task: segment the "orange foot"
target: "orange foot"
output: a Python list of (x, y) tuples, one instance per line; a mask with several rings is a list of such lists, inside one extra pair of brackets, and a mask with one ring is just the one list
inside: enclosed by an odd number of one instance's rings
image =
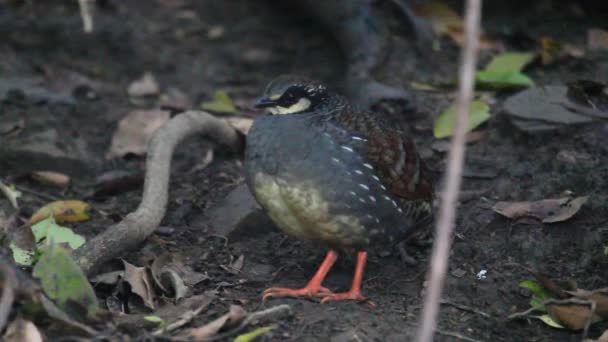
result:
[(337, 293), (333, 293), (323, 296), (321, 303), (326, 303), (332, 301), (354, 300), (359, 301), (368, 301), (368, 299), (362, 295), (359, 291), (347, 291), (349, 292)]
[(317, 297), (324, 297), (329, 296), (333, 294), (330, 290), (326, 288), (321, 286), (317, 287), (308, 286), (300, 289), (283, 288), (275, 287), (269, 288), (264, 291), (262, 300), (264, 301), (268, 298), (273, 297), (308, 297), (312, 298)]

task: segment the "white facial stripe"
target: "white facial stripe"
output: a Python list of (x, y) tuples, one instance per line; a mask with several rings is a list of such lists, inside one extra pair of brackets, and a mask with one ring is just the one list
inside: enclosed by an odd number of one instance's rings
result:
[(300, 112), (304, 111), (310, 107), (311, 103), (309, 99), (305, 98), (300, 98), (298, 102), (289, 107), (275, 106), (277, 107), (269, 107), (268, 110), (273, 114), (291, 114)]

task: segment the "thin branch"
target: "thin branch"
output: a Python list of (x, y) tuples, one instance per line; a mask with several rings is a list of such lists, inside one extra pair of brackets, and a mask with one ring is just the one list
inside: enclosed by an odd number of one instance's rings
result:
[(102, 264), (112, 259), (123, 256), (136, 247), (154, 232), (164, 216), (167, 207), (170, 166), (174, 148), (184, 139), (195, 134), (206, 136), (223, 145), (237, 152), (242, 146), (242, 137), (225, 121), (202, 111), (188, 111), (176, 116), (156, 131), (148, 146), (146, 165), (146, 173), (142, 199), (137, 209), (128, 215), (120, 222), (107, 228), (103, 233), (88, 241), (85, 245), (74, 251), (74, 257), (87, 275), (93, 275)]
[(451, 146), (448, 158), (448, 165), (445, 182), (445, 188), (436, 227), (436, 239), (431, 260), (431, 273), (429, 281), (422, 319), (417, 335), (416, 342), (431, 342), (436, 328), (440, 301), (447, 269), (452, 232), (455, 219), (456, 207), (461, 182), (465, 147), (465, 136), (471, 100), (473, 96), (474, 77), (478, 48), (480, 29), (481, 0), (467, 0), (466, 4), (465, 25), (465, 43), (461, 55), (460, 80), (459, 93), (457, 103), (457, 114)]
[(93, 29), (92, 5), (93, 5), (95, 0), (78, 0), (80, 10), (80, 14), (83, 21), (83, 29), (85, 33), (92, 33)]

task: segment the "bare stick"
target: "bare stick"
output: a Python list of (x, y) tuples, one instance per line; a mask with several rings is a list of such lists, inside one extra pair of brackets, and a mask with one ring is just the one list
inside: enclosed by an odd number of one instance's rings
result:
[(90, 276), (96, 272), (99, 266), (113, 258), (123, 256), (132, 250), (154, 232), (165, 214), (167, 203), (171, 157), (177, 144), (187, 137), (196, 134), (200, 134), (211, 138), (215, 141), (227, 146), (236, 151), (242, 146), (241, 136), (228, 124), (223, 120), (201, 111), (188, 111), (173, 118), (159, 129), (154, 135), (148, 145), (143, 196), (139, 207), (120, 222), (110, 227), (78, 249), (74, 251), (74, 257), (86, 274)]
[(2, 293), (0, 297), (0, 332), (4, 330), (10, 314), (15, 298), (15, 288), (18, 284), (14, 270), (7, 264), (2, 264), (0, 267), (0, 272), (2, 275), (4, 285), (2, 288)]
[(91, 33), (93, 30), (93, 25), (92, 10), (91, 6), (92, 6), (95, 0), (78, 0), (80, 10), (80, 14), (83, 21), (83, 29), (85, 33)]
[(481, 0), (467, 0), (466, 4), (465, 27), (465, 43), (461, 53), (460, 82), (457, 104), (457, 114), (451, 146), (448, 158), (448, 165), (445, 182), (445, 188), (436, 227), (436, 235), (431, 261), (431, 272), (425, 301), (424, 310), (416, 341), (421, 342), (431, 342), (436, 326), (439, 307), (445, 276), (447, 269), (453, 226), (455, 220), (456, 204), (460, 189), (465, 147), (465, 136), (468, 119), (468, 114), (473, 93), (474, 77), (478, 46), (481, 6)]

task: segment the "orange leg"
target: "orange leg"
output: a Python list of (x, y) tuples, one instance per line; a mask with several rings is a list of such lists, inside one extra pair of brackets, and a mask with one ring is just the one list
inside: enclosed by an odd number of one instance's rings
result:
[(299, 289), (283, 288), (275, 288), (275, 287), (266, 289), (263, 293), (263, 301), (270, 297), (286, 297), (284, 296), (297, 297), (301, 296), (308, 297), (323, 297), (332, 294), (332, 292), (326, 288), (321, 286), (321, 285), (327, 274), (337, 259), (338, 255), (336, 251), (329, 251), (316, 273), (304, 288)]
[(321, 303), (325, 303), (330, 301), (351, 300), (365, 301), (367, 300), (361, 293), (361, 284), (362, 280), (367, 256), (367, 252), (363, 251), (359, 251), (357, 255), (357, 260), (355, 272), (352, 283), (351, 288), (348, 292), (340, 293), (330, 293), (323, 296)]

